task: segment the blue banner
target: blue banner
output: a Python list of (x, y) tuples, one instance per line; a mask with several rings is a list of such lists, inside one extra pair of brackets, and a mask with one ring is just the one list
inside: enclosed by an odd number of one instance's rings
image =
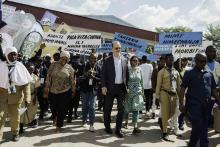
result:
[(112, 43), (105, 43), (101, 45), (101, 48), (97, 48), (97, 50), (95, 50), (99, 53), (107, 53), (112, 52)]
[(131, 49), (135, 52), (145, 52), (147, 47), (147, 41), (145, 41), (145, 40), (134, 37), (120, 33), (116, 32), (114, 35), (113, 40), (118, 41), (121, 43), (121, 47), (122, 49), (120, 50), (125, 51), (126, 49), (130, 50)]
[(202, 44), (202, 32), (172, 32), (170, 33), (160, 33), (159, 36), (159, 43), (162, 44)]
[(167, 54), (171, 54), (172, 52), (172, 45), (166, 44), (155, 44), (154, 49), (154, 54), (156, 55)]

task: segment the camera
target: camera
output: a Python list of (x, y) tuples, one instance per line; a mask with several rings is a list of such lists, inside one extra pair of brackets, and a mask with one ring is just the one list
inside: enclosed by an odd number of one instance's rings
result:
[(16, 89), (15, 85), (10, 85), (9, 89), (8, 93), (9, 91), (9, 94), (15, 94), (16, 93)]

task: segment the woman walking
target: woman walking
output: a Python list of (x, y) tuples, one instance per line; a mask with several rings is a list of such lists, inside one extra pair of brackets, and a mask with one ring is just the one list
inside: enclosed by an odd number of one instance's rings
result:
[(54, 115), (55, 115), (55, 119), (54, 121), (56, 124), (56, 132), (60, 132), (63, 125), (64, 119), (67, 113), (68, 107), (68, 103), (70, 102), (71, 98), (71, 97), (75, 95), (75, 87), (74, 70), (68, 63), (70, 58), (70, 54), (66, 51), (62, 51), (60, 55), (60, 59), (59, 62), (56, 62), (52, 63), (48, 71), (48, 73), (45, 86), (44, 95), (47, 99), (48, 95), (49, 95), (51, 102), (51, 110)]
[(132, 56), (130, 60), (130, 62), (131, 66), (128, 69), (128, 81), (127, 85), (128, 87), (128, 91), (127, 96), (125, 100), (125, 127), (127, 126), (128, 122), (128, 116), (129, 112), (132, 112), (132, 122), (134, 126), (133, 134), (136, 134), (141, 132), (141, 131), (138, 127), (139, 111), (143, 110), (144, 108), (143, 91), (144, 91), (143, 86), (143, 82), (142, 77), (141, 70), (138, 65), (138, 59), (136, 56)]

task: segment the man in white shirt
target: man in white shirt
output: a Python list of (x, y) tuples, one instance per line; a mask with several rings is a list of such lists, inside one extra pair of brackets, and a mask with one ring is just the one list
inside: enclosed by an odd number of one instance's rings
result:
[(116, 120), (116, 129), (115, 133), (119, 138), (123, 138), (123, 134), (121, 132), (124, 110), (124, 102), (126, 90), (126, 80), (127, 62), (125, 58), (121, 55), (121, 47), (120, 42), (116, 41), (115, 40), (112, 44), (112, 49), (113, 55), (108, 57), (105, 59), (102, 67), (101, 78), (102, 93), (105, 97), (104, 102), (104, 118), (105, 132), (108, 134), (112, 134), (112, 130), (110, 125), (111, 121), (111, 113), (113, 105), (114, 99), (115, 97), (117, 100), (117, 108), (118, 112)]
[[(146, 109), (147, 118), (148, 117), (150, 117), (150, 112), (149, 114), (152, 105), (153, 99), (153, 95), (152, 84), (151, 80), (153, 69), (153, 68), (152, 64), (148, 63), (147, 62), (147, 56), (144, 55), (142, 58), (142, 64), (140, 66), (142, 73), (143, 79), (144, 93), (146, 101), (145, 103)], [(155, 116), (154, 112), (152, 115), (154, 115), (153, 117)]]

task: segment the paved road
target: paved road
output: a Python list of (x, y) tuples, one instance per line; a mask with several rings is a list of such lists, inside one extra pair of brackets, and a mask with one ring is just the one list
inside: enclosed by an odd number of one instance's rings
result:
[[(47, 117), (44, 121), (39, 122), (39, 128), (26, 128), (25, 133), (18, 142), (14, 143), (8, 139), (12, 137), (11, 136), (8, 125), (5, 127), (5, 131), (4, 138), (7, 138), (4, 143), (0, 145), (2, 147), (33, 147), (31, 146), (40, 147), (46, 146), (53, 147), (104, 147), (102, 146), (117, 147), (121, 146), (124, 147), (160, 147), (164, 146), (169, 147), (185, 147), (188, 139), (190, 131), (188, 126), (183, 133), (183, 137), (179, 138), (171, 134), (171, 138), (175, 141), (173, 143), (165, 142), (160, 139), (160, 131), (157, 123), (157, 119), (152, 120), (142, 119), (140, 120), (140, 124), (142, 132), (138, 135), (132, 135), (132, 125), (130, 122), (128, 130), (122, 129), (126, 136), (122, 139), (118, 139), (115, 135), (106, 135), (104, 131), (104, 127), (101, 121), (101, 116), (103, 115), (99, 112), (97, 112), (97, 117), (95, 125), (96, 131), (93, 133), (88, 131), (88, 128), (83, 128), (80, 119), (74, 121), (70, 124), (66, 124), (62, 132), (60, 133), (54, 133), (55, 128), (52, 123)], [(220, 147), (220, 135), (215, 133), (212, 129), (209, 133), (210, 139), (209, 137), (210, 143), (210, 147)], [(115, 124), (114, 122), (111, 127), (114, 128)], [(115, 120), (115, 117), (112, 118)]]

